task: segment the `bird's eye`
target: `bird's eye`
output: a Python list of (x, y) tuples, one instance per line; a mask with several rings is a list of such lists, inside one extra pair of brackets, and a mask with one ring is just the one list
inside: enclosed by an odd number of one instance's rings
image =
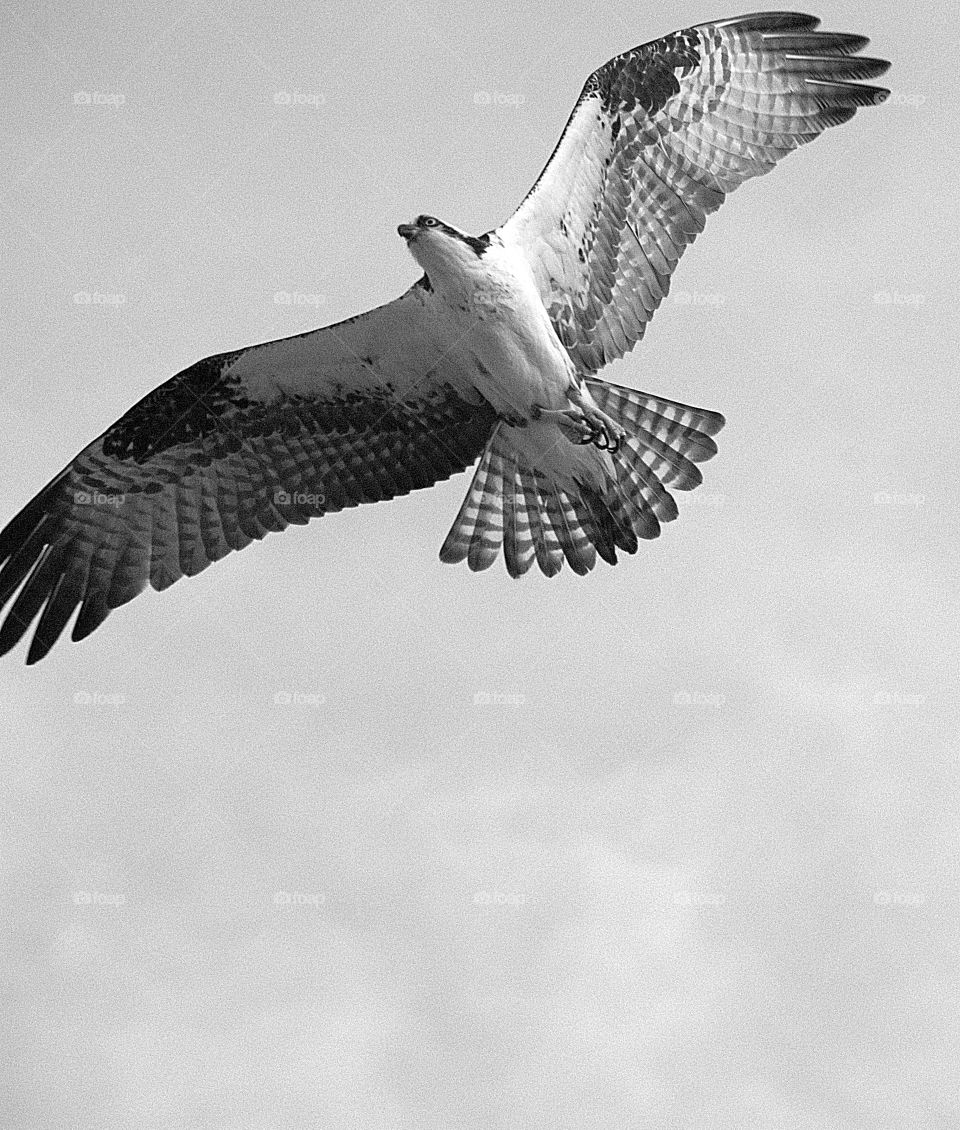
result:
[(428, 227), (436, 227), (439, 222), (436, 218), (427, 216), (423, 220), (423, 226)]

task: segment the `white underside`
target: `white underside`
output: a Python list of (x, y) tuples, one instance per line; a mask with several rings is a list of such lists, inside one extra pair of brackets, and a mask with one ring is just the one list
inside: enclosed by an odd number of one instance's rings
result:
[(616, 473), (611, 457), (593, 446), (574, 444), (560, 428), (557, 415), (540, 417), (542, 411), (558, 413), (571, 408), (568, 391), (573, 383), (581, 386), (581, 395), (590, 398), (568, 354), (555, 333), (532, 274), (520, 250), (495, 244), (480, 259), (470, 252), (472, 258), (439, 263), (417, 256), (426, 265), (433, 288), (431, 299), (441, 308), (454, 348), (474, 387), (505, 417), (512, 443), (530, 464), (562, 482), (575, 478), (598, 485)]

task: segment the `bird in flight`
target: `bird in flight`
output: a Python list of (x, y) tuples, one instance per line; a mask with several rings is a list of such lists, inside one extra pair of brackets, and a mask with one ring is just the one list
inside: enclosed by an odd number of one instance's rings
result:
[(590, 572), (598, 556), (612, 565), (678, 515), (672, 491), (690, 490), (702, 482), (698, 463), (714, 456), (721, 415), (601, 380), (598, 371), (633, 348), (665, 295), (680, 257), (730, 191), (865, 106), (881, 103), (889, 91), (863, 82), (885, 73), (888, 62), (859, 54), (869, 41), (861, 35), (817, 31), (819, 20), (804, 14), (772, 12), (707, 23), (665, 36), (613, 58), (589, 76), (552, 156), (518, 210), (498, 229), (473, 237), (427, 214), (397, 228), (424, 275), (398, 299), (334, 325), (201, 359), (148, 394), (77, 455), (0, 533), (0, 610), (12, 601), (0, 631), (0, 655), (10, 650), (37, 620), (26, 662), (44, 658), (78, 608), (71, 638), (81, 641), (149, 584), (158, 590), (285, 526), (432, 485), (479, 462), (463, 503), (440, 550), (441, 560), (484, 570), (501, 554), (514, 578), (536, 565), (545, 574)]

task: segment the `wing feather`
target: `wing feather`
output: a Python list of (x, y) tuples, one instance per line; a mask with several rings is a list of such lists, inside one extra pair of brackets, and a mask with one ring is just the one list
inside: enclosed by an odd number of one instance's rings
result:
[(516, 213), (498, 230), (502, 238), (525, 251), (558, 334), (583, 372), (591, 373), (634, 347), (669, 288), (669, 279), (681, 256), (728, 193), (750, 178), (770, 171), (786, 154), (853, 116), (857, 108), (881, 102), (890, 92), (861, 82), (885, 73), (888, 62), (856, 55), (869, 42), (863, 36), (820, 32), (815, 16), (783, 12), (751, 15), (681, 30), (612, 59), (589, 77), (552, 157)]
[(48, 652), (78, 608), (72, 638), (82, 639), (149, 584), (158, 591), (269, 534), (343, 508), (403, 495), (466, 469), (480, 455), (497, 419), (495, 411), (464, 378), (465, 364), (447, 334), (423, 281), (394, 302), (332, 327), (200, 361), (148, 395), (84, 450), (0, 532), (0, 609), (10, 605), (0, 631), (0, 655), (14, 646), (37, 620), (27, 659), (33, 663)]

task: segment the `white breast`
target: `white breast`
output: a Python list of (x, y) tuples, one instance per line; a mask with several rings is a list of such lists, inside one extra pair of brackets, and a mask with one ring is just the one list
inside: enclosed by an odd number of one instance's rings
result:
[(477, 262), (477, 269), (471, 273), (460, 316), (464, 329), (464, 348), (475, 364), (477, 389), (500, 411), (509, 416), (533, 417), (535, 408), (556, 409), (567, 407), (566, 391), (574, 375), (574, 367), (554, 331), (526, 261), (518, 250), (495, 244)]

